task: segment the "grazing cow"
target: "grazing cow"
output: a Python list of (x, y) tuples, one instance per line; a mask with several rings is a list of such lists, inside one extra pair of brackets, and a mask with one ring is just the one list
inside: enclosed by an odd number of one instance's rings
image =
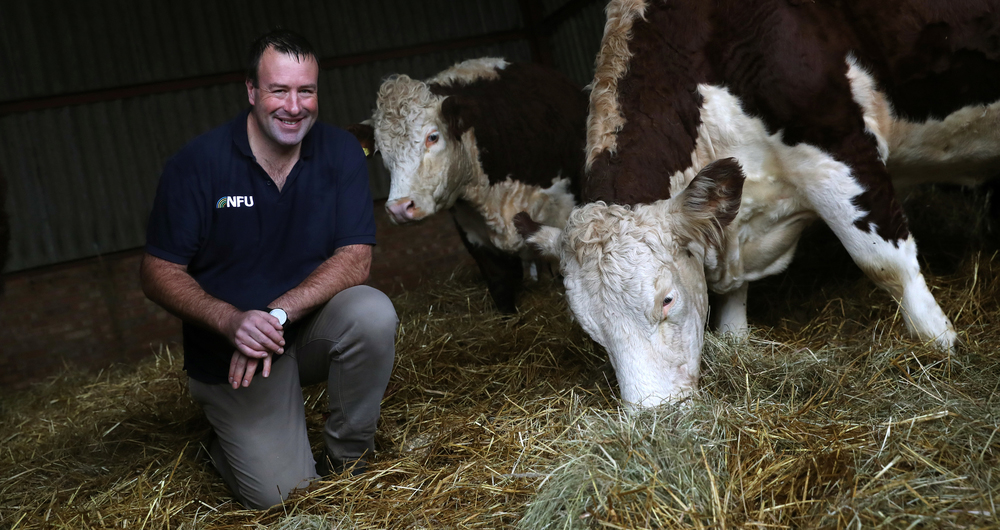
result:
[(532, 257), (513, 225), (512, 216), (523, 210), (545, 223), (562, 227), (579, 194), (578, 184), (583, 171), (587, 107), (587, 95), (560, 73), (539, 65), (511, 63), (495, 58), (480, 58), (459, 63), (424, 82), (400, 74), (389, 77), (379, 89), (376, 110), (370, 123), (349, 127), (368, 150), (381, 152), (392, 179), (386, 208), (393, 222), (401, 224), (420, 220), (441, 210), (450, 209), (462, 239), (486, 279), (491, 296), (501, 312), (515, 312), (515, 293), (523, 277), (522, 260)]
[(611, 0), (592, 87), (582, 205), (574, 209), (563, 231), (519, 214), (518, 229), (533, 246), (560, 259), (569, 305), (583, 328), (609, 351), (626, 404), (644, 406), (682, 399), (696, 388), (710, 290), (723, 296), (712, 312), (713, 323), (723, 330), (745, 335), (747, 282), (783, 271), (791, 260), (803, 227), (818, 217), (830, 227), (865, 274), (899, 301), (907, 328), (917, 338), (950, 350), (956, 341), (956, 331), (929, 291), (919, 269), (916, 247), (890, 180), (972, 182), (997, 174), (1000, 167), (1000, 1), (848, 0), (837, 2), (790, 0)]

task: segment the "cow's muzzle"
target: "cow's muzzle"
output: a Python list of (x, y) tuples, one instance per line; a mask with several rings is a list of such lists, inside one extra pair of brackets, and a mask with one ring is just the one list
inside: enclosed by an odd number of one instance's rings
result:
[(385, 207), (390, 216), (392, 221), (397, 224), (404, 224), (421, 219), (423, 216), (419, 209), (415, 205), (414, 201), (407, 197), (387, 202)]

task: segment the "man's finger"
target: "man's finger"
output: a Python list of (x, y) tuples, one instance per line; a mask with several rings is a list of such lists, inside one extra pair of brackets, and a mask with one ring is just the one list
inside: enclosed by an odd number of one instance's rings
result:
[(282, 332), (274, 329), (265, 327), (264, 329), (258, 328), (252, 336), (261, 347), (260, 349), (279, 354), (283, 353), (284, 340)]
[(242, 387), (248, 387), (252, 380), (256, 370), (259, 360), (257, 359), (248, 359), (242, 382)]
[(263, 358), (269, 355), (271, 353), (255, 341), (244, 341), (238, 340), (236, 343), (237, 348), (240, 353), (247, 357), (259, 359)]
[(229, 382), (233, 389), (238, 388), (244, 373), (247, 360), (247, 358), (238, 351), (233, 354), (230, 365)]

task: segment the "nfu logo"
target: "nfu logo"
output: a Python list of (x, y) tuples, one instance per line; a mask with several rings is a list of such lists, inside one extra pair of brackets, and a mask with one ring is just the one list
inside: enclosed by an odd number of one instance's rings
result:
[(253, 196), (226, 196), (219, 199), (215, 208), (240, 207), (245, 206), (251, 208), (254, 204)]

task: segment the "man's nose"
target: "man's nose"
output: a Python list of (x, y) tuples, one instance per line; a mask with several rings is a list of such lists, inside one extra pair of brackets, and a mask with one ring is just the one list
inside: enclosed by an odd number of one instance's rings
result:
[(300, 106), (299, 95), (297, 91), (291, 91), (286, 99), (285, 104), (285, 110), (289, 113), (293, 115), (297, 114), (300, 110)]

